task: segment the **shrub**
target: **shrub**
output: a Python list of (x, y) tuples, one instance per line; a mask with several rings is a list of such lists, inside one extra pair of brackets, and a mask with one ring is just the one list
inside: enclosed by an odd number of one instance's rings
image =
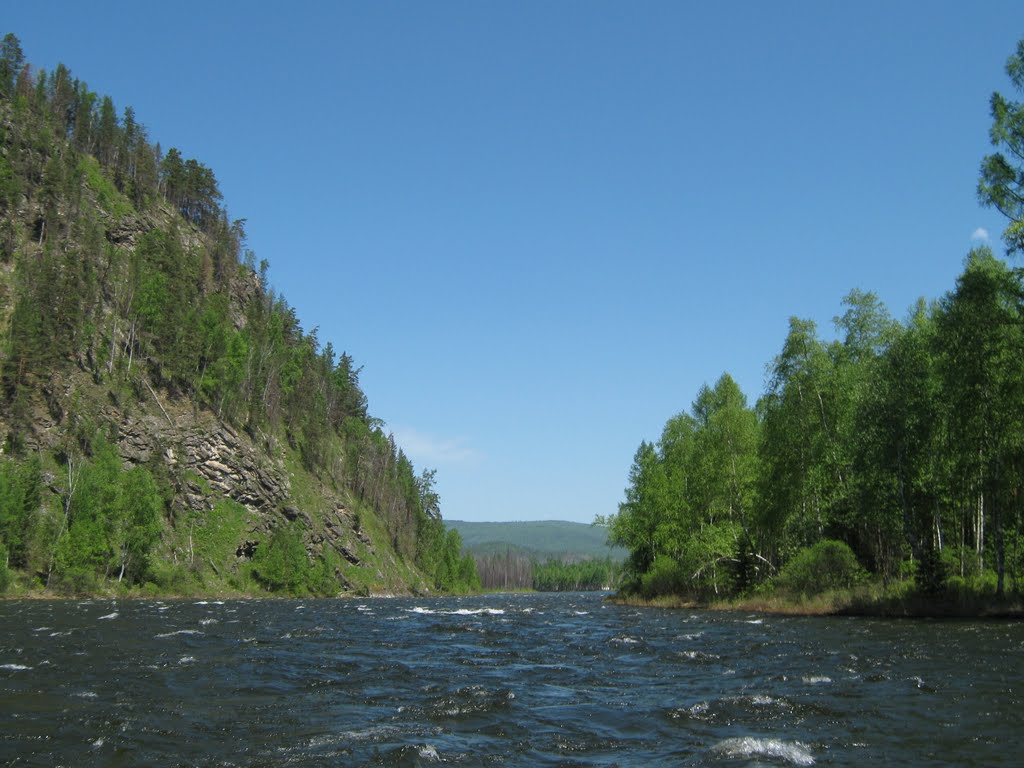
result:
[(244, 506), (231, 499), (220, 499), (209, 512), (193, 512), (187, 523), (186, 545), (190, 566), (200, 574), (208, 568), (214, 569), (218, 574), (230, 574), (236, 567), (238, 562), (237, 551), (246, 539), (246, 532), (251, 523), (248, 511)]
[(296, 595), (305, 593), (311, 567), (301, 533), (293, 523), (277, 529), (272, 533), (268, 543), (257, 548), (253, 561), (253, 575), (270, 591), (281, 591)]
[(675, 559), (668, 556), (663, 555), (657, 557), (649, 570), (642, 575), (640, 588), (643, 596), (649, 598), (664, 595), (684, 594), (687, 590), (687, 579), (685, 571)]
[(927, 547), (922, 552), (916, 563), (916, 568), (914, 576), (916, 585), (922, 593), (934, 596), (940, 593), (946, 580), (946, 569), (941, 553), (933, 547)]
[(801, 550), (784, 566), (774, 583), (778, 589), (795, 594), (812, 595), (838, 589), (849, 589), (864, 580), (866, 574), (853, 552), (847, 544), (836, 540), (821, 540), (812, 547)]

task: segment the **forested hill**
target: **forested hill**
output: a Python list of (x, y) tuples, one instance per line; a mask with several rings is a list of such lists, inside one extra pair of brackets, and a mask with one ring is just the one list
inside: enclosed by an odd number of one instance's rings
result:
[(135, 112), (92, 90), (63, 64), (48, 72), (29, 65), (14, 34), (0, 43), (0, 571), (0, 585), (82, 591), (109, 589), (167, 592), (274, 591), (298, 594), (466, 588), (474, 583), (472, 559), (459, 559), (460, 541), (443, 527), (432, 471), (417, 474), (410, 460), (369, 413), (356, 362), (301, 328), (294, 309), (265, 283), (266, 267), (247, 249), (243, 221), (230, 218), (211, 167), (155, 142)]
[(593, 558), (604, 559), (610, 557), (616, 560), (624, 559), (628, 553), (626, 549), (609, 545), (607, 529), (587, 524), (564, 521), (474, 522), (449, 520), (445, 522), (447, 528), (458, 532), (466, 549), (475, 555), (485, 555), (505, 552), (509, 550), (539, 559), (558, 558), (576, 559)]

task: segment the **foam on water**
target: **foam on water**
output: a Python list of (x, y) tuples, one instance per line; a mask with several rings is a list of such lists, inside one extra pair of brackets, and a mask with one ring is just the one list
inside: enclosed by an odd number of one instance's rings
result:
[(200, 635), (204, 634), (200, 630), (190, 629), (184, 629), (155, 635), (154, 637), (158, 639), (166, 638), (179, 635)]
[(436, 748), (431, 745), (427, 744), (420, 747), (418, 751), (419, 757), (432, 762), (437, 762), (441, 760), (440, 756)]
[(811, 685), (818, 684), (826, 684), (834, 682), (830, 677), (822, 675), (815, 675), (811, 676), (802, 676), (802, 683)]
[(30, 670), (33, 668), (30, 666), (13, 663), (8, 663), (6, 664), (0, 664), (0, 669), (6, 670), (17, 671)]
[(421, 606), (416, 606), (410, 609), (404, 609), (407, 613), (411, 613), (423, 615), (447, 615), (464, 616), (487, 615), (505, 615), (505, 609), (485, 608), (473, 609), (463, 608), (451, 610), (436, 610)]
[(638, 639), (630, 636), (621, 636), (619, 637), (612, 638), (611, 642), (620, 644), (629, 645), (639, 644), (641, 642)]
[(452, 615), (505, 615), (505, 609), (484, 608), (479, 609), (457, 609), (451, 612)]
[(716, 744), (712, 749), (712, 753), (730, 759), (771, 758), (780, 759), (790, 764), (798, 766), (809, 766), (814, 764), (815, 760), (807, 745), (797, 741), (785, 741), (772, 738), (740, 737), (726, 739)]
[(713, 661), (721, 659), (720, 655), (697, 650), (684, 650), (676, 653), (681, 657), (693, 661)]
[(745, 697), (746, 701), (755, 706), (778, 706), (784, 708), (790, 708), (789, 702), (766, 695), (758, 694)]
[(98, 616), (98, 620), (111, 620), (117, 618), (120, 614), (116, 611), (112, 612), (112, 613), (99, 617)]

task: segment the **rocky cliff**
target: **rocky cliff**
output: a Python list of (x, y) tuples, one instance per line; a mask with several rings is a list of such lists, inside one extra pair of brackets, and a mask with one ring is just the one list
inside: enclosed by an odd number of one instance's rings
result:
[(301, 328), (295, 311), (269, 287), (246, 244), (243, 221), (229, 219), (212, 169), (152, 142), (130, 108), (119, 116), (110, 98), (97, 95), (61, 65), (48, 74), (25, 64), (17, 39), (8, 34), (0, 51), (0, 557), (0, 587), (12, 568), (22, 584), (83, 592), (110, 588), (169, 592), (387, 593), (471, 587), (475, 581), (470, 559), (460, 557), (460, 541), (444, 532), (431, 472), (415, 473), (413, 465), (369, 411), (354, 361)]

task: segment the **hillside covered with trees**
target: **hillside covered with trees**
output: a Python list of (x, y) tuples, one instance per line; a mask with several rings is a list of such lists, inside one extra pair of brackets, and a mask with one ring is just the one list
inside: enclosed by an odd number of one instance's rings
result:
[(472, 559), (461, 557), (459, 534), (444, 531), (432, 470), (419, 472), (369, 411), (356, 362), (299, 325), (295, 310), (266, 283), (267, 266), (247, 248), (244, 221), (230, 218), (212, 169), (154, 141), (133, 110), (95, 92), (62, 64), (48, 72), (28, 64), (17, 38), (8, 33), (0, 46), (0, 585), (79, 591), (119, 588), (172, 592), (217, 591), (311, 593), (468, 589), (477, 584)]
[(493, 590), (517, 590), (560, 591), (602, 590), (617, 586), (627, 549), (609, 546), (607, 532), (603, 527), (566, 521), (473, 522), (449, 520), (445, 527), (458, 533), (468, 554), (474, 558), (482, 588)]
[[(903, 322), (893, 318), (874, 293), (854, 290), (843, 299), (832, 340), (823, 339), (813, 321), (792, 317), (782, 348), (768, 366), (766, 392), (752, 405), (728, 373), (699, 391), (689, 410), (668, 419), (658, 443), (642, 442), (635, 455), (623, 504), (609, 522), (612, 542), (629, 548), (629, 591), (649, 597), (670, 594), (709, 598), (751, 594), (776, 588), (798, 595), (852, 587), (873, 580), (933, 601), (967, 595), (1020, 596), (1024, 573), (1024, 272), (983, 247), (970, 252), (953, 289), (936, 301), (920, 300)], [(1009, 221), (1004, 238), (1010, 258), (1024, 254), (1024, 105), (996, 94), (991, 98), (993, 153), (983, 159), (978, 190), (981, 204), (997, 208)], [(1015, 89), (1024, 94), (1024, 39), (1006, 66)]]

